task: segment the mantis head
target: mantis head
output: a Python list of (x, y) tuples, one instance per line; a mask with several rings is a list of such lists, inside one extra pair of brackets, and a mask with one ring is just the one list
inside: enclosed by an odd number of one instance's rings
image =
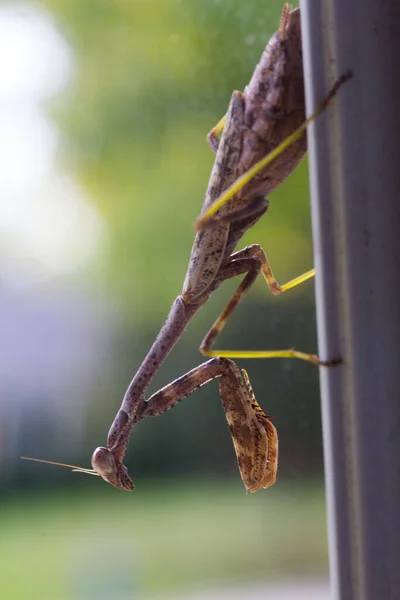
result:
[(127, 469), (119, 459), (108, 449), (104, 447), (99, 447), (93, 452), (91, 463), (92, 461), (93, 470), (106, 481), (115, 487), (122, 490), (132, 491), (134, 487), (133, 483), (128, 474)]
[(73, 465), (22, 456), (22, 459), (27, 460), (71, 468), (75, 472), (79, 472), (102, 477), (107, 482), (121, 490), (132, 491), (134, 487), (133, 483), (129, 476), (126, 468), (120, 460), (108, 449), (104, 447), (97, 447), (92, 456), (92, 463), (93, 469), (88, 469)]

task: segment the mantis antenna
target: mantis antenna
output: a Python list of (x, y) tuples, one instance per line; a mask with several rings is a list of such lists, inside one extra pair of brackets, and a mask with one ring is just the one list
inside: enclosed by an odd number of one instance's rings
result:
[(34, 458), (22, 456), (20, 458), (24, 460), (32, 461), (37, 462), (70, 468), (71, 468), (73, 472), (77, 472), (84, 473), (91, 475), (100, 476), (94, 469), (88, 469), (77, 466), (58, 462), (41, 459)]

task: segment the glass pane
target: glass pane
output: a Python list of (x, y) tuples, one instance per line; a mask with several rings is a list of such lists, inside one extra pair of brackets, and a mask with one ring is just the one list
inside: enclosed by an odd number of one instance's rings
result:
[[(226, 111), (233, 89), (244, 90), (269, 38), (278, 28), (282, 5), (278, 2), (197, 0), (171, 1), (51, 0), (33, 3), (3, 3), (0, 9), (0, 49), (6, 66), (0, 83), (1, 123), (0, 225), (4, 250), (1, 262), (2, 345), (0, 414), (1, 524), (0, 555), (3, 568), (0, 589), (2, 597), (74, 598), (179, 597), (191, 598), (260, 597), (268, 590), (271, 598), (323, 598), (327, 591), (327, 555), (317, 368), (297, 360), (237, 360), (248, 371), (258, 402), (278, 429), (280, 447), (278, 481), (271, 489), (245, 494), (215, 381), (205, 386), (168, 414), (137, 424), (125, 460), (136, 486), (133, 494), (123, 494), (99, 479), (73, 474), (66, 469), (19, 461), (20, 454), (89, 467), (94, 447), (106, 444), (106, 436), (127, 387), (164, 321), (174, 298), (181, 292), (194, 235), (194, 221), (200, 211), (215, 155), (204, 138)], [(316, 352), (313, 282), (274, 299), (261, 277), (224, 330), (217, 347), (237, 349), (295, 349)], [(312, 267), (307, 167), (304, 160), (284, 184), (271, 194), (269, 211), (242, 239), (237, 248), (261, 243), (281, 284)], [(151, 386), (151, 393), (203, 362), (198, 345), (238, 284), (237, 279), (225, 283), (196, 317)]]

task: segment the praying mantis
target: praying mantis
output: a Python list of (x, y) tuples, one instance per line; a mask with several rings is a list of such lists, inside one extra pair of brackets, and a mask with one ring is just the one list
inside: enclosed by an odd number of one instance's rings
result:
[[(134, 486), (125, 466), (122, 462), (133, 426), (144, 418), (160, 415), (207, 382), (219, 378), (219, 391), (237, 458), (241, 477), (247, 490), (253, 492), (272, 486), (276, 479), (278, 456), (278, 435), (275, 427), (256, 401), (246, 371), (240, 371), (231, 358), (264, 358), (277, 357), (302, 359), (322, 366), (331, 366), (335, 361), (320, 361), (316, 355), (293, 350), (267, 351), (221, 351), (212, 349), (214, 341), (261, 271), (273, 295), (281, 294), (315, 275), (313, 269), (282, 286), (276, 281), (261, 245), (256, 244), (234, 252), (239, 240), (268, 210), (266, 196), (291, 174), (307, 150), (306, 125), (323, 110), (349, 75), (340, 77), (324, 101), (309, 119), (305, 120), (304, 88), (301, 43), (300, 11), (285, 4), (278, 29), (269, 42), (244, 93), (234, 91), (226, 115), (207, 137), (216, 155), (197, 230), (182, 291), (173, 303), (165, 323), (126, 391), (122, 404), (108, 433), (107, 447), (97, 447), (92, 456), (93, 470), (74, 467), (80, 471), (101, 476), (105, 481), (122, 490), (132, 490)], [(200, 351), (208, 360), (161, 389), (146, 400), (147, 389), (163, 362), (183, 334), (190, 320), (225, 280), (241, 275), (245, 276), (230, 300), (201, 343)]]

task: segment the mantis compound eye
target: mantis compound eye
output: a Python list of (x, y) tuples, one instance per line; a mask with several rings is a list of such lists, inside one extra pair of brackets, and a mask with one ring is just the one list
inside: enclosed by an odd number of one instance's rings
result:
[(110, 450), (104, 447), (97, 447), (92, 456), (92, 465), (94, 470), (106, 481), (112, 485), (120, 489), (129, 491), (133, 490), (133, 483), (128, 474), (125, 466), (114, 456)]

